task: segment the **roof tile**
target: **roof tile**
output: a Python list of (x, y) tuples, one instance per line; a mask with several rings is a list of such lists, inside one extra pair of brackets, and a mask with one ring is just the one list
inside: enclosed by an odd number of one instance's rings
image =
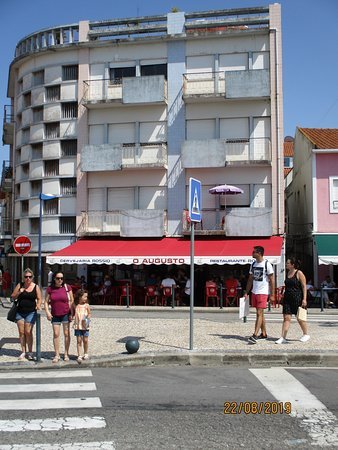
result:
[(313, 143), (317, 149), (338, 149), (338, 129), (320, 128), (302, 128), (298, 127), (299, 131)]

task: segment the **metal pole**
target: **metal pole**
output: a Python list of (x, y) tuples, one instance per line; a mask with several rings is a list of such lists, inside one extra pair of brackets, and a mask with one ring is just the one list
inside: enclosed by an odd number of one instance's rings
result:
[(23, 281), (24, 267), (24, 255), (21, 255), (21, 278)]
[(194, 236), (195, 224), (192, 220), (191, 223), (191, 231), (190, 252), (190, 342), (189, 349), (193, 351), (193, 325), (194, 293)]
[(172, 309), (176, 308), (175, 307), (175, 286), (172, 286)]
[(41, 284), (42, 264), (42, 255), (41, 257), (42, 249), (42, 197), (40, 192), (39, 199), (39, 226), (38, 245), (38, 284), (41, 288)]
[(127, 301), (126, 303), (128, 309), (129, 307), (129, 285), (127, 282), (126, 287), (126, 297)]
[(325, 311), (324, 310), (324, 302), (323, 293), (323, 289), (321, 286), (321, 292), (320, 290), (321, 294), (321, 312)]
[(39, 362), (41, 361), (41, 316), (38, 310), (37, 314), (36, 327), (36, 361)]
[(221, 283), (220, 286), (220, 309), (223, 309), (223, 287)]

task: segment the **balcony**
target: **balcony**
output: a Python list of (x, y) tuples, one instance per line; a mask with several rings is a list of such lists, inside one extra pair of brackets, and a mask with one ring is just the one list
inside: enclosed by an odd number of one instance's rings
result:
[(270, 74), (268, 69), (262, 69), (258, 70), (244, 70), (213, 72), (206, 72), (183, 74), (183, 97), (186, 102), (194, 102), (202, 100), (204, 101), (209, 98), (212, 101), (226, 99), (247, 99), (268, 98), (270, 95)]
[(111, 79), (88, 80), (84, 82), (84, 87), (83, 104), (88, 108), (100, 107), (105, 104), (149, 104), (167, 103), (167, 83), (163, 75), (152, 76), (128, 77), (110, 80)]
[(108, 212), (102, 211), (96, 211), (82, 212), (82, 218), (80, 226), (77, 232), (78, 236), (116, 235), (126, 237), (163, 237), (167, 228), (167, 218), (166, 211), (162, 210), (135, 210), (121, 210)]
[(3, 217), (1, 217), (0, 228), (0, 239), (12, 239), (12, 223), (11, 219)]
[[(250, 208), (226, 207), (225, 210), (218, 210), (214, 209), (202, 210), (202, 222), (196, 225), (195, 234), (202, 235), (225, 235), (230, 237), (259, 236), (271, 236), (272, 232), (272, 208)], [(188, 219), (188, 211), (184, 209), (182, 219), (182, 226), (183, 234), (190, 234), (190, 223)]]
[(167, 164), (167, 148), (165, 143), (143, 143), (139, 144), (115, 144), (89, 145), (84, 147), (81, 154), (81, 170), (84, 172), (107, 171), (126, 169), (153, 168), (166, 168)]
[(193, 140), (185, 141), (182, 145), (181, 153), (182, 159), (182, 168), (194, 168), (217, 167), (245, 165), (247, 164), (254, 165), (271, 165), (271, 143), (269, 138), (237, 138), (235, 139), (225, 139)]
[(3, 132), (3, 138), (2, 136), (3, 145), (13, 145), (14, 129), (14, 117), (11, 112), (11, 105), (5, 105), (4, 108)]
[(9, 162), (10, 161), (3, 161), (2, 169), (1, 184), (1, 191), (5, 193), (11, 193), (12, 191), (13, 171), (13, 169)]

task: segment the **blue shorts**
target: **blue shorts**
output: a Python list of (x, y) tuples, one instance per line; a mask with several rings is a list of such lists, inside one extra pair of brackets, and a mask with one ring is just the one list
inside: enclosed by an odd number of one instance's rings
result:
[(37, 317), (37, 311), (33, 311), (33, 312), (26, 313), (18, 312), (16, 314), (16, 321), (24, 320), (25, 323), (29, 323), (33, 325), (35, 324)]
[(74, 330), (74, 335), (77, 336), (87, 336), (85, 337), (89, 336), (89, 330)]
[(53, 316), (51, 322), (53, 324), (60, 325), (62, 323), (68, 323), (70, 322), (69, 318), (69, 314), (65, 314), (67, 315), (59, 316)]

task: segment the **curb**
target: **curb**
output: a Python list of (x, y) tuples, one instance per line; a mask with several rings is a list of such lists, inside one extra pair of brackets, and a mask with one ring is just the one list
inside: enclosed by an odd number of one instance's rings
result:
[(94, 357), (90, 360), (79, 363), (75, 360), (68, 362), (61, 362), (53, 365), (50, 360), (44, 360), (38, 363), (22, 362), (16, 362), (4, 363), (0, 365), (0, 371), (19, 370), (52, 370), (76, 368), (115, 367), (123, 368), (130, 367), (155, 367), (188, 365), (193, 366), (211, 366), (215, 367), (219, 366), (248, 367), (268, 367), (275, 366), (298, 367), (338, 367), (338, 352), (315, 352), (311, 353), (307, 352), (287, 353), (231, 352), (211, 352), (181, 351), (183, 352), (161, 353), (149, 353), (140, 355), (136, 354), (131, 355), (125, 354), (103, 357)]

